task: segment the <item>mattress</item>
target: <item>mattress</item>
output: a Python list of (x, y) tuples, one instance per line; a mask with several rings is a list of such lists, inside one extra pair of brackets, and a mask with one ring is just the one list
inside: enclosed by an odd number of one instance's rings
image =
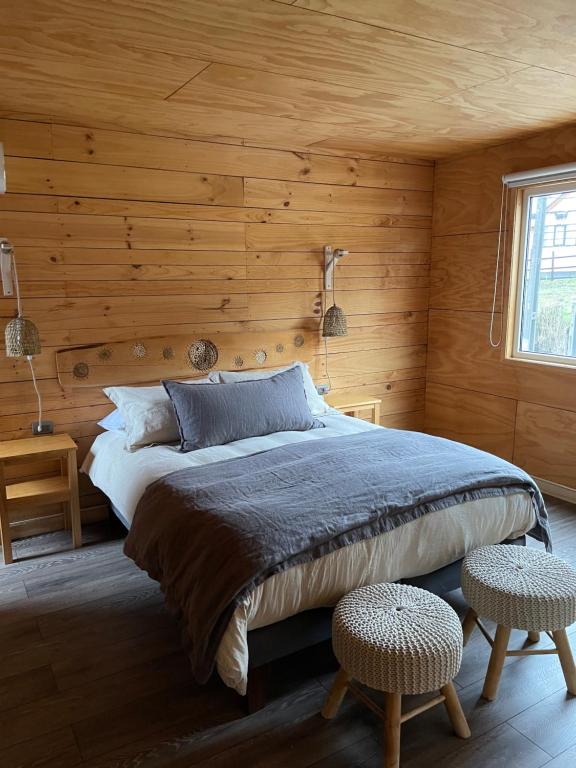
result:
[[(247, 632), (282, 620), (301, 611), (335, 604), (341, 596), (355, 587), (380, 581), (392, 581), (428, 573), (453, 562), (475, 547), (522, 535), (534, 526), (535, 518), (529, 494), (521, 492), (508, 495), (459, 504), (423, 517), (385, 534), (345, 547), (317, 560), (290, 568), (269, 578), (247, 596), (237, 608), (221, 641), (217, 657), (217, 669), (223, 681), (241, 694), (245, 694), (248, 672)], [(94, 484), (107, 495), (120, 517), (129, 526), (140, 499), (148, 485), (173, 471), (257, 453), (291, 443), (354, 434), (361, 431), (382, 428), (361, 420), (332, 412), (322, 418), (326, 428), (302, 432), (283, 432), (182, 454), (176, 446), (156, 446), (129, 452), (125, 450), (123, 434), (119, 432), (106, 432), (97, 438), (82, 467)]]

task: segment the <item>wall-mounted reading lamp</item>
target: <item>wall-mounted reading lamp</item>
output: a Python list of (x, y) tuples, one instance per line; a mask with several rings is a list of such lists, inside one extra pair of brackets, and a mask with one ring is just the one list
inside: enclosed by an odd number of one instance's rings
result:
[(324, 286), (325, 290), (333, 290), (334, 272), (335, 267), (340, 259), (349, 255), (349, 251), (341, 248), (333, 249), (332, 246), (326, 245), (324, 248)]
[(324, 339), (326, 375), (329, 383), (329, 388), (331, 388), (331, 382), (328, 367), (328, 359), (327, 338), (332, 337), (341, 337), (347, 335), (347, 321), (346, 316), (342, 308), (336, 305), (335, 300), (335, 267), (339, 260), (349, 254), (348, 250), (339, 248), (334, 250), (332, 246), (326, 245), (324, 248), (324, 287), (325, 291), (332, 290), (332, 306), (325, 310), (323, 320), (322, 335)]
[[(38, 402), (38, 421), (33, 423), (33, 434), (37, 435), (51, 433), (53, 429), (52, 422), (42, 422), (42, 403), (33, 365), (33, 356), (41, 353), (41, 347), (38, 329), (34, 323), (23, 316), (22, 311), (19, 284), (13, 245), (9, 240), (0, 237), (0, 271), (4, 297), (16, 297), (16, 317), (7, 323), (5, 330), (6, 357), (25, 357), (29, 363), (33, 383)], [(6, 189), (2, 146), (0, 143), (0, 192), (4, 193)]]
[(9, 298), (16, 294), (17, 316), (8, 322), (5, 329), (6, 357), (26, 357), (30, 368), (32, 379), (38, 402), (38, 421), (33, 424), (33, 431), (34, 435), (51, 433), (53, 429), (51, 422), (42, 422), (42, 403), (33, 365), (33, 356), (41, 353), (41, 347), (38, 329), (32, 321), (22, 315), (21, 301), (17, 271), (12, 243), (8, 240), (0, 237), (0, 269), (2, 278), (3, 294)]
[(348, 255), (350, 251), (343, 249), (334, 249), (327, 244), (324, 248), (324, 287), (325, 291), (332, 290), (333, 305), (325, 311), (323, 322), (323, 329), (322, 334), (324, 338), (328, 337), (347, 336), (347, 321), (346, 316), (342, 308), (338, 307), (335, 302), (335, 276), (334, 271), (336, 265), (340, 259)]

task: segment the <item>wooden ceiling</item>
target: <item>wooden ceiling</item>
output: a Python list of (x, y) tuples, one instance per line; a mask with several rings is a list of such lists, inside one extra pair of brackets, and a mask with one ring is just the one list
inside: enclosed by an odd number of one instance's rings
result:
[(25, 0), (0, 0), (0, 115), (245, 144), (388, 156), (396, 154), (436, 158), (463, 152), (569, 122), (576, 113), (576, 17), (573, 0), (251, 0)]

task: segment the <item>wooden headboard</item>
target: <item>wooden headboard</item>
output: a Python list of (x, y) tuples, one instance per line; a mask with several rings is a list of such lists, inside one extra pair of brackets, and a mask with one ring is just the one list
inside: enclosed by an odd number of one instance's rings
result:
[(160, 336), (64, 350), (56, 353), (58, 377), (62, 387), (92, 387), (156, 382), (168, 378), (192, 378), (204, 376), (211, 370), (244, 370), (282, 366), (297, 360), (309, 363), (313, 361), (318, 345), (318, 334), (303, 330), (285, 332), (218, 333), (196, 337), (189, 335)]

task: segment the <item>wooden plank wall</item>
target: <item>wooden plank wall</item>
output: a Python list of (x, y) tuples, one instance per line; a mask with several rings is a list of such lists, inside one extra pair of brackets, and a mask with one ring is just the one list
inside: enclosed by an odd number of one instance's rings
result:
[[(360, 388), (383, 396), (382, 424), (419, 429), (423, 424), (433, 172), (433, 163), (412, 160), (389, 162), (293, 152), (13, 120), (0, 120), (0, 141), (4, 142), (9, 193), (0, 197), (0, 233), (16, 245), (25, 311), (39, 326), (44, 351), (35, 362), (48, 418), (78, 441), (82, 459), (98, 431), (96, 424), (111, 408), (99, 389), (61, 390), (55, 375), (55, 350), (71, 346), (182, 332), (198, 333), (305, 328), (318, 329), (322, 311), (322, 247), (326, 244), (349, 249), (351, 254), (337, 269), (337, 301), (348, 313), (349, 336), (328, 341), (333, 389)], [(0, 440), (27, 435), (37, 407), (26, 364), (0, 356)], [(102, 514), (101, 498), (83, 479), (84, 519)], [(0, 298), (0, 313), (4, 322), (14, 314), (15, 301)], [(41, 530), (37, 523), (30, 524), (22, 532)]]
[(496, 257), (502, 174), (574, 161), (576, 154), (576, 132), (571, 128), (541, 134), (530, 139), (501, 145), (438, 164), (436, 170), (431, 278), (429, 350), (427, 377), (426, 428), (430, 432), (466, 442), (515, 462), (537, 477), (572, 488), (576, 488), (576, 370), (505, 360), (501, 350), (489, 347), (488, 334)]

